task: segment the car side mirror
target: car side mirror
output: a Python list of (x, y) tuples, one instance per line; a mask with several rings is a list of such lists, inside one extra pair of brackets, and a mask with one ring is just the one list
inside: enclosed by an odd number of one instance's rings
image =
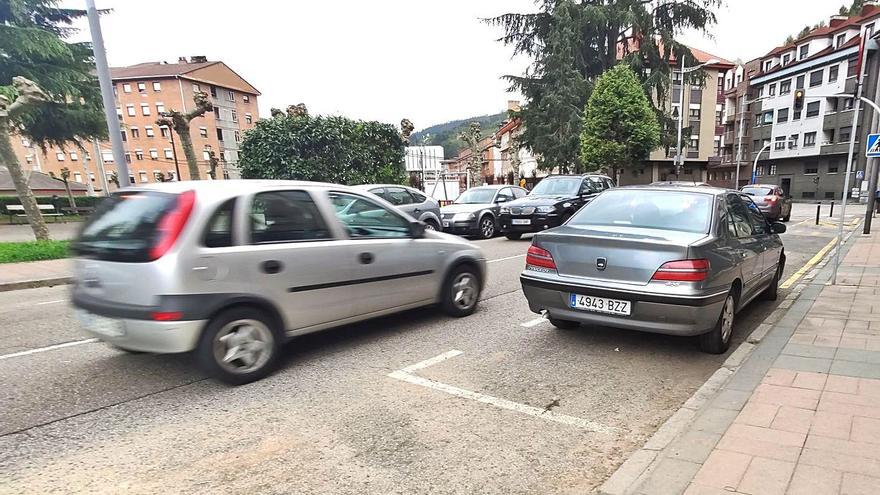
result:
[(496, 204), (504, 203), (508, 201), (508, 198), (506, 197), (497, 197), (495, 201)]
[(410, 237), (417, 239), (425, 237), (426, 226), (423, 222), (417, 221), (413, 221), (409, 223), (408, 228)]
[(787, 229), (787, 227), (784, 223), (780, 222), (774, 222), (771, 224), (771, 228), (774, 233), (779, 234), (785, 233)]

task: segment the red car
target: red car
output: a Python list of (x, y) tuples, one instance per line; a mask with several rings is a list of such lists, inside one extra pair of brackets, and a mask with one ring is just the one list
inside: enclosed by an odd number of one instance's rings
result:
[(776, 185), (753, 184), (741, 187), (741, 192), (749, 195), (767, 219), (771, 221), (779, 220), (786, 222), (790, 220), (792, 205), (792, 200), (790, 196), (786, 195), (782, 188)]

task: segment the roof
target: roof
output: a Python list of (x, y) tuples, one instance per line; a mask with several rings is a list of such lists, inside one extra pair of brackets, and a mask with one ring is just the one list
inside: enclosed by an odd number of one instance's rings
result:
[[(66, 192), (64, 184), (60, 179), (55, 179), (47, 174), (41, 172), (33, 171), (29, 174), (28, 186), (33, 190)], [(0, 190), (7, 191), (16, 189), (8, 169), (4, 166), (0, 166)], [(77, 182), (69, 181), (70, 187), (72, 191), (87, 191), (88, 187), (84, 184)]]
[[(719, 62), (706, 66), (712, 68), (720, 68), (727, 69), (735, 67), (735, 63), (721, 57), (687, 45), (684, 45), (689, 48), (695, 59), (702, 64), (714, 59)], [(628, 52), (635, 52), (638, 48), (639, 40), (635, 39), (628, 39), (627, 44)], [(618, 59), (623, 58), (623, 46), (620, 42), (618, 45), (617, 54)], [(670, 65), (676, 65), (676, 60), (673, 54), (670, 58)], [(660, 50), (664, 49), (662, 43), (658, 43)]]
[(859, 15), (849, 17), (845, 21), (831, 24), (833, 25), (820, 27), (811, 31), (803, 37), (796, 40), (791, 43), (777, 47), (766, 54), (763, 58), (771, 57), (780, 53), (796, 49), (797, 46), (809, 40), (833, 35), (839, 32), (858, 27), (863, 23), (880, 16), (880, 6), (876, 5), (865, 5)]
[(210, 72), (216, 68), (232, 74), (239, 82), (234, 89), (257, 95), (262, 95), (259, 91), (222, 61), (207, 61), (203, 62), (168, 63), (162, 62), (147, 62), (124, 67), (115, 67), (110, 69), (112, 80), (131, 80), (151, 78), (159, 79), (164, 78), (183, 78), (196, 81), (209, 83), (224, 87), (230, 87), (230, 84), (212, 80)]
[(806, 58), (788, 64), (784, 66), (780, 64), (776, 64), (768, 71), (761, 70), (752, 76), (752, 80), (784, 69), (789, 69), (816, 59), (833, 53), (838, 51), (842, 51), (854, 47), (859, 46), (861, 42), (861, 36), (857, 35), (839, 47), (830, 46), (811, 55)]

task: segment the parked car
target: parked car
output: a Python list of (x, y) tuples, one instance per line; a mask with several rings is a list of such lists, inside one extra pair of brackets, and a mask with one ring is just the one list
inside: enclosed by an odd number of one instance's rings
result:
[(440, 205), (438, 201), (416, 189), (399, 185), (372, 184), (353, 186), (357, 189), (367, 191), (380, 197), (412, 217), (424, 223), (429, 230), (441, 230), (440, 211)]
[(750, 196), (763, 214), (770, 220), (780, 220), (787, 223), (790, 220), (792, 207), (792, 198), (785, 193), (782, 188), (776, 185), (753, 184), (741, 187), (741, 191)]
[(209, 181), (146, 184), (120, 191), (103, 202), (72, 245), (75, 254), (72, 302), (87, 333), (123, 350), (162, 353), (191, 352), (210, 375), (234, 385), (259, 379), (271, 372), (286, 338), (434, 303), (455, 317), (473, 313), (485, 278), (485, 257), (477, 247), (457, 237), (425, 230), (423, 223), (413, 221), (379, 198), (349, 187), (305, 182), (269, 181)]
[(728, 350), (736, 313), (758, 296), (774, 300), (785, 263), (783, 244), (778, 234), (785, 231), (785, 224), (768, 222), (748, 195), (721, 188), (668, 186), (639, 186), (614, 189), (603, 193), (583, 208), (564, 226), (536, 234), (527, 254), (526, 269), (521, 275), (522, 286), (532, 312), (545, 313), (557, 328), (572, 328), (582, 323), (681, 336), (698, 336), (702, 350), (711, 353), (722, 353)]
[(692, 187), (696, 186), (707, 187), (712, 187), (709, 183), (705, 182), (691, 181), (657, 181), (652, 183), (649, 185), (656, 186), (677, 186)]
[(472, 235), (484, 239), (492, 238), (497, 233), (498, 218), (501, 205), (523, 197), (527, 194), (526, 190), (517, 186), (507, 185), (489, 185), (469, 189), (464, 192), (451, 204), (441, 208), (441, 217), (444, 231), (460, 235)]
[(603, 175), (587, 174), (585, 175), (563, 175), (549, 176), (541, 180), (527, 196), (504, 205), (500, 209), (500, 225), (509, 240), (517, 240), (525, 233), (538, 232), (561, 225), (585, 204), (591, 200), (599, 193), (615, 186), (612, 179)]

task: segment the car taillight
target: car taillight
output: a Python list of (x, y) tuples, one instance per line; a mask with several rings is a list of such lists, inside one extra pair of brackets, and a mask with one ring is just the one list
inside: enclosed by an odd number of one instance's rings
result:
[(166, 213), (159, 222), (157, 228), (157, 238), (156, 242), (149, 252), (149, 260), (153, 261), (160, 258), (167, 253), (177, 240), (185, 225), (192, 211), (195, 200), (195, 191), (187, 191), (178, 195), (176, 199), (176, 203), (172, 210)]
[(694, 282), (704, 281), (707, 277), (709, 269), (709, 261), (706, 259), (697, 259), (693, 260), (682, 260), (666, 262), (653, 275), (652, 280), (661, 281)]
[(765, 202), (770, 203), (774, 203), (779, 200), (778, 196), (773, 195), (771, 196), (766, 196), (764, 199)]
[(151, 315), (153, 321), (176, 321), (181, 319), (184, 313), (177, 311), (171, 311), (169, 312), (153, 312)]
[(527, 252), (526, 263), (527, 266), (533, 266), (548, 269), (556, 270), (557, 268), (551, 254), (547, 250), (534, 246), (530, 246)]

